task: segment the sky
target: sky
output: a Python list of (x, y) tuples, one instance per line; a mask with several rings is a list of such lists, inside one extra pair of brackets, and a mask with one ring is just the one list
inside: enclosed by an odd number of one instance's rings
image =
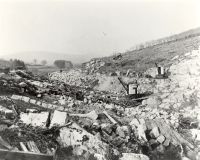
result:
[(0, 0), (0, 56), (10, 54), (25, 52), (37, 52), (39, 51), (60, 53), (68, 55), (79, 55), (83, 56), (90, 55), (98, 57), (110, 55), (117, 52), (123, 52), (142, 42), (144, 42), (164, 37), (197, 27), (200, 27), (200, 3), (196, 0)]

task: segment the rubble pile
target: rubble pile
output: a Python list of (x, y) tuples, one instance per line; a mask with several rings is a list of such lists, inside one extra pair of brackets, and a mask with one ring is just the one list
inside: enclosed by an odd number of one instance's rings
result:
[(96, 80), (94, 76), (88, 76), (83, 73), (81, 72), (83, 71), (76, 69), (78, 70), (71, 70), (68, 72), (54, 72), (50, 74), (49, 75), (49, 79), (53, 80), (57, 80), (61, 82), (64, 82), (70, 85), (78, 86), (83, 87), (90, 87), (88, 86), (92, 83), (95, 83)]
[[(200, 66), (199, 64), (200, 56), (199, 50), (186, 54), (183, 56), (173, 58), (169, 70), (170, 74), (168, 78), (161, 78), (157, 79), (153, 68), (146, 72), (151, 77), (123, 77), (124, 81), (128, 83), (137, 80), (139, 86), (137, 95), (132, 97), (128, 95), (116, 76), (109, 76), (97, 73), (87, 75), (79, 70), (71, 70), (68, 72), (57, 72), (51, 73), (47, 79), (38, 77), (25, 71), (12, 71), (7, 74), (1, 75), (0, 80), (2, 91), (0, 98), (0, 145), (7, 149), (17, 150), (48, 154), (54, 154), (57, 159), (91, 159), (104, 160), (111, 159), (116, 160), (135, 159), (150, 160), (185, 159), (198, 160), (200, 156), (200, 148), (199, 144), (200, 138), (199, 122), (200, 118), (199, 112), (200, 98)], [(100, 62), (96, 61), (88, 66), (89, 67), (100, 66)]]
[(149, 99), (145, 102), (144, 100), (143, 104), (146, 104), (151, 107), (163, 109), (161, 110), (170, 110), (175, 113), (179, 115), (175, 115), (175, 119), (181, 115), (181, 116), (186, 117), (190, 117), (199, 120), (199, 119), (200, 91), (199, 85), (200, 83), (200, 71), (199, 73), (200, 67), (199, 63), (200, 57), (199, 50), (195, 50), (194, 52), (188, 53), (183, 56), (179, 57), (176, 57), (172, 60), (174, 61), (172, 65), (170, 66), (169, 71), (171, 74), (168, 79), (158, 79), (156, 80), (156, 84), (154, 88), (154, 95)]
[(88, 62), (83, 64), (82, 70), (86, 73), (88, 74), (92, 74), (98, 72), (100, 68), (104, 66), (105, 64), (105, 62), (99, 59), (92, 59), (92, 60)]

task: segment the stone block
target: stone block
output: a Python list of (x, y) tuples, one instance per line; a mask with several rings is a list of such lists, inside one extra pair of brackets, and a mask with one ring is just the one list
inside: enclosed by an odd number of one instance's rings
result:
[(121, 156), (120, 160), (149, 160), (149, 157), (145, 156), (147, 155), (132, 153), (122, 153), (122, 158)]
[(11, 99), (18, 100), (20, 99), (20, 96), (16, 95), (12, 95), (11, 98)]
[(28, 97), (23, 96), (22, 99), (23, 101), (29, 103), (30, 98)]
[(133, 126), (139, 126), (139, 122), (135, 117), (130, 123), (131, 126), (135, 125)]
[(34, 99), (30, 99), (30, 103), (32, 104), (36, 104), (36, 100)]
[(152, 138), (156, 138), (159, 137), (160, 134), (159, 131), (158, 127), (155, 127), (151, 130), (150, 135)]
[(166, 138), (163, 144), (165, 147), (169, 146), (170, 142), (170, 140)]
[(42, 107), (47, 108), (48, 108), (48, 104), (44, 102), (42, 103)]
[(46, 125), (46, 123), (48, 118), (49, 112), (43, 112), (39, 113), (21, 113), (20, 115), (20, 119), (23, 123), (27, 124), (31, 124), (33, 126), (40, 126), (45, 127)]
[(122, 127), (118, 126), (116, 130), (116, 134), (118, 134), (121, 138), (125, 138), (125, 133)]
[(48, 109), (53, 109), (53, 105), (52, 104), (48, 104)]
[(66, 112), (62, 112), (55, 110), (52, 117), (51, 121), (51, 125), (49, 126), (60, 125), (58, 126), (64, 125), (67, 117), (67, 113)]
[(165, 141), (165, 137), (162, 135), (160, 135), (157, 139), (157, 141), (161, 144)]
[(42, 103), (41, 101), (37, 101), (36, 103), (39, 107), (40, 105), (41, 107)]
[(151, 120), (147, 120), (145, 121), (146, 125), (148, 131), (149, 129), (149, 131), (153, 129), (155, 127), (157, 127), (156, 123), (153, 123), (155, 122)]

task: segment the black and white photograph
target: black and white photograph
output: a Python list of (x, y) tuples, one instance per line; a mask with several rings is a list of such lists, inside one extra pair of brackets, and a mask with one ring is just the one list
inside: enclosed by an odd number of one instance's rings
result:
[(0, 0), (0, 160), (200, 160), (200, 0), (195, 0)]

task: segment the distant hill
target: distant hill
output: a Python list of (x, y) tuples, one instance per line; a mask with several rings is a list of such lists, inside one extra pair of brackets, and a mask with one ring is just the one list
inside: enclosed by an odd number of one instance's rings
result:
[(141, 47), (136, 47), (132, 50), (121, 54), (120, 58), (115, 58), (120, 55), (119, 54), (101, 58), (95, 58), (106, 62), (106, 65), (100, 68), (100, 71), (107, 72), (119, 70), (122, 71), (127, 71), (127, 69), (131, 69), (135, 71), (144, 71), (149, 68), (155, 66), (155, 63), (165, 64), (171, 59), (177, 55), (181, 55), (196, 49), (200, 46), (200, 28), (196, 28), (196, 29), (189, 30), (175, 35), (152, 41), (149, 42), (145, 42), (144, 44), (137, 45)]
[(52, 63), (56, 60), (68, 60), (73, 62), (71, 63), (79, 64), (84, 62), (89, 61), (92, 56), (90, 55), (83, 55), (85, 56), (79, 55), (69, 55), (57, 53), (51, 52), (20, 52), (22, 53), (11, 54), (5, 55), (1, 57), (0, 58), (7, 59), (5, 60), (14, 59), (19, 59), (25, 61), (27, 63), (33, 63), (33, 60), (36, 59), (37, 59), (37, 63), (41, 63), (42, 60), (47, 60), (48, 64), (54, 64)]

